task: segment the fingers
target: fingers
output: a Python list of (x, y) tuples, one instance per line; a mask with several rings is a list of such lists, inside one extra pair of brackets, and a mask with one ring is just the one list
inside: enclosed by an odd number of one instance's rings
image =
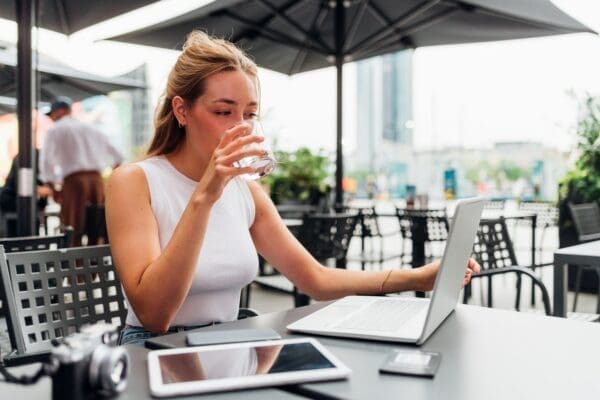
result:
[(261, 157), (265, 155), (265, 150), (260, 148), (244, 148), (236, 151), (226, 156), (222, 156), (219, 161), (221, 163), (225, 165), (231, 165), (235, 162), (247, 157), (254, 156)]
[(243, 147), (253, 143), (260, 143), (264, 141), (264, 137), (250, 134), (244, 134), (241, 136), (239, 136), (231, 140), (225, 147), (218, 151), (225, 155), (229, 154)]
[(252, 129), (247, 123), (241, 123), (233, 127), (226, 130), (221, 139), (218, 147), (224, 148), (228, 145), (234, 140), (239, 137), (249, 135)]
[(467, 268), (472, 271), (476, 273), (479, 273), (481, 269), (480, 266), (474, 259), (470, 258), (468, 262)]

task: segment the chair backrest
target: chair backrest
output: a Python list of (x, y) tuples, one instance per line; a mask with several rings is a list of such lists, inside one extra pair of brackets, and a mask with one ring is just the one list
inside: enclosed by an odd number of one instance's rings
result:
[(27, 251), (46, 250), (62, 248), (68, 247), (73, 232), (72, 228), (68, 227), (63, 229), (63, 233), (51, 236), (38, 236), (16, 237), (0, 239), (0, 245), (4, 246), (4, 251), (7, 253)]
[(103, 321), (121, 326), (125, 324), (126, 310), (122, 290), (113, 263), (109, 245), (65, 249), (7, 253), (0, 247), (0, 270), (3, 290), (8, 310), (7, 323), (12, 346), (16, 351), (16, 357), (28, 357), (45, 356), (52, 347), (51, 340), (79, 331), (81, 327)]
[(483, 270), (507, 267), (516, 266), (518, 265), (512, 242), (510, 238), (504, 218), (497, 219), (491, 219), (481, 220), (477, 232), (473, 250), (473, 256), (481, 266)]
[(589, 203), (576, 204), (569, 203), (569, 207), (578, 236), (579, 241), (583, 242), (600, 239), (600, 208), (596, 202)]
[(99, 244), (99, 240), (102, 239), (102, 244), (108, 243), (108, 238), (106, 225), (105, 210), (104, 205), (90, 204), (86, 204), (85, 210), (84, 229), (83, 233), (87, 236), (87, 245), (95, 245)]
[(505, 206), (505, 200), (497, 199), (499, 200), (487, 200), (485, 204), (484, 205), (484, 210), (497, 210), (501, 211), (504, 210)]
[[(557, 226), (558, 220), (558, 208), (554, 204), (549, 202), (535, 201), (521, 201), (519, 204), (519, 211), (535, 213), (537, 216), (537, 227), (544, 227)], [(524, 219), (519, 221), (525, 221)]]
[(285, 219), (302, 219), (305, 215), (312, 214), (317, 212), (317, 207), (313, 205), (305, 204), (281, 204), (276, 206), (276, 208), (281, 217)]
[(449, 225), (447, 215), (445, 209), (423, 209), (401, 208), (396, 207), (396, 213), (399, 221), (402, 237), (408, 239), (412, 239), (412, 228), (414, 223), (424, 223), (426, 228), (425, 242), (446, 242), (449, 232)]
[(337, 260), (341, 260), (345, 259), (354, 230), (359, 220), (358, 214), (344, 213), (339, 214), (315, 214), (307, 215), (303, 218), (303, 222), (298, 234), (298, 239), (314, 258), (322, 262), (333, 258)]

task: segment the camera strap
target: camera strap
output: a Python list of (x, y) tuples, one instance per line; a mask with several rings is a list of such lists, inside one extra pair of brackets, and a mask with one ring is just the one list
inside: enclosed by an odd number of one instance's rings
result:
[(5, 382), (18, 384), (25, 385), (29, 385), (37, 383), (39, 379), (45, 376), (52, 376), (56, 371), (58, 366), (54, 363), (43, 363), (39, 369), (34, 375), (28, 375), (18, 376), (14, 375), (7, 370), (2, 361), (0, 361), (0, 373), (4, 378)]

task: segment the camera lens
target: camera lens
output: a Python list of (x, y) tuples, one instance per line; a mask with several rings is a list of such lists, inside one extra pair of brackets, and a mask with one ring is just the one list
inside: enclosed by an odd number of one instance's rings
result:
[(99, 345), (93, 352), (90, 362), (90, 386), (99, 394), (106, 397), (113, 396), (123, 391), (126, 386), (126, 381), (129, 369), (129, 358), (127, 353), (123, 347), (111, 347), (104, 345)]

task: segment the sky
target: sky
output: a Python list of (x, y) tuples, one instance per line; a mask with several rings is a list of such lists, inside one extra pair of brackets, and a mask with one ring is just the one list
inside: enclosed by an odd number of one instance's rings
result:
[[(573, 141), (572, 129), (577, 118), (577, 103), (568, 92), (600, 94), (600, 37), (590, 34), (573, 34), (553, 37), (455, 46), (439, 46), (415, 49), (414, 68), (415, 148), (422, 149), (453, 146), (482, 147), (498, 141), (528, 140), (537, 141), (568, 151)], [(127, 72), (143, 62), (147, 62), (151, 91), (151, 102), (153, 106), (164, 87), (168, 73), (177, 56), (177, 52), (140, 46), (95, 40), (151, 24), (210, 2), (206, 0), (164, 0), (159, 3), (87, 29), (69, 37), (43, 30), (37, 36), (38, 48), (74, 67), (102, 75), (113, 75)], [(262, 108), (267, 136), (277, 136), (279, 147), (292, 148), (307, 144), (313, 148), (333, 149), (335, 145), (335, 72), (332, 68), (289, 76), (261, 69)], [(356, 122), (356, 80), (355, 65), (351, 63), (344, 67), (344, 151), (352, 151), (355, 146)], [(600, 31), (600, 0), (554, 0), (555, 4), (596, 31)], [(16, 23), (0, 19), (0, 40), (16, 41)]]

